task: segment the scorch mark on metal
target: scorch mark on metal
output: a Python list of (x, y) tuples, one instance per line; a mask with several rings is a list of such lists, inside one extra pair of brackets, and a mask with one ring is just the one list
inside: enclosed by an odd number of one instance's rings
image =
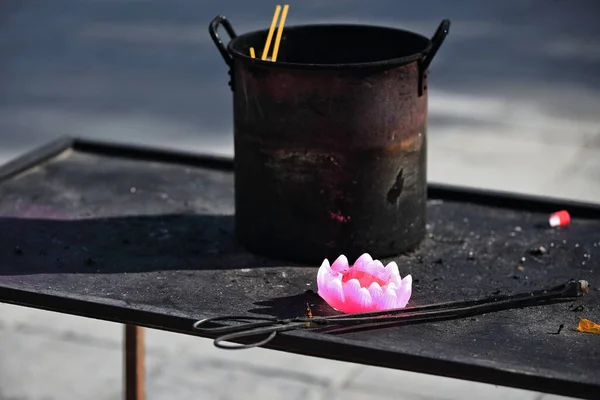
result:
[(396, 204), (400, 195), (401, 195), (404, 185), (403, 167), (401, 168), (397, 175), (394, 183), (387, 193), (387, 201), (392, 204)]

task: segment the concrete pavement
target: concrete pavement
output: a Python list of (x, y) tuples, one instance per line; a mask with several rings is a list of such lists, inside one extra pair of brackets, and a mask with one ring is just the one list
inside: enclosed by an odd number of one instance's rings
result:
[[(452, 18), (451, 34), (432, 66), (430, 100), (429, 178), (433, 181), (600, 202), (600, 48), (597, 7), (593, 0), (480, 2), (469, 0), (339, 2), (310, 0), (291, 5), (287, 24), (330, 21), (373, 23), (404, 27), (430, 35), (442, 18)], [(0, 158), (1, 162), (63, 134), (231, 154), (231, 101), (225, 66), (209, 38), (205, 27), (216, 14), (225, 13), (239, 32), (262, 28), (269, 24), (274, 3), (266, 1), (220, 3), (216, 1), (162, 0), (6, 0), (0, 3)], [(147, 329), (148, 399), (243, 399), (276, 398), (321, 399), (462, 399), (466, 398), (548, 400), (560, 397), (455, 380), (298, 356), (260, 349), (238, 352), (218, 351), (209, 341)], [(0, 400), (117, 399), (121, 397), (121, 325), (0, 304)]]

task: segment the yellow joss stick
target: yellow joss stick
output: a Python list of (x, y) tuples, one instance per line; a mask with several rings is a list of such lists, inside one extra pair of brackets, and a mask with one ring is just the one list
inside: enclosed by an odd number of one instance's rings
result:
[(277, 5), (275, 10), (269, 31), (268, 35), (263, 52), (261, 58), (261, 60), (266, 60), (268, 52), (272, 39), (275, 27), (281, 8), (281, 6)]
[(253, 58), (257, 57), (255, 55), (255, 51), (253, 47), (250, 47), (250, 56)]
[(287, 14), (289, 7), (289, 5), (285, 5), (283, 9), (283, 11), (280, 23), (277, 34), (274, 50), (273, 52), (272, 61), (275, 62), (277, 58), (279, 48), (283, 30)]

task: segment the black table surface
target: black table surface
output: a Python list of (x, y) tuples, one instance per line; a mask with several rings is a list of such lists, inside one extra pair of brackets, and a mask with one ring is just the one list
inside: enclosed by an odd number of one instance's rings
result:
[[(231, 160), (172, 153), (77, 140), (65, 140), (51, 144), (0, 169), (0, 301), (190, 334), (193, 322), (204, 317), (234, 314), (266, 315), (288, 317), (303, 315), (308, 302), (316, 316), (335, 313), (315, 294), (317, 265), (299, 265), (255, 256), (245, 251), (234, 240), (233, 172)], [(586, 279), (592, 286), (589, 294), (574, 305), (567, 303), (498, 312), (465, 319), (332, 334), (304, 330), (279, 335), (268, 347), (297, 353), (486, 382), (592, 399), (600, 392), (600, 336), (574, 331), (580, 318), (600, 321), (600, 268), (600, 208), (588, 205), (432, 186), (429, 191), (427, 237), (416, 251), (395, 258), (403, 275), (410, 273), (415, 281), (410, 305), (484, 297), (496, 293), (512, 293), (558, 285), (570, 279)], [(547, 228), (548, 213), (565, 206), (574, 218), (568, 229)], [(530, 250), (544, 245), (548, 254), (532, 255)]]

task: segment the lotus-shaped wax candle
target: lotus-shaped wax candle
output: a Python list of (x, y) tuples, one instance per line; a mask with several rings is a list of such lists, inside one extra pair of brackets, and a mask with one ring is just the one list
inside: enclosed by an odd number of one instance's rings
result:
[(412, 276), (408, 275), (401, 279), (397, 264), (392, 261), (385, 266), (378, 260), (373, 260), (369, 254), (365, 253), (357, 259), (354, 265), (350, 268), (347, 257), (342, 255), (337, 258), (332, 265), (325, 259), (319, 269), (317, 277), (318, 294), (332, 307), (337, 310), (346, 313), (367, 312), (401, 308), (405, 307), (410, 298), (412, 290)]

